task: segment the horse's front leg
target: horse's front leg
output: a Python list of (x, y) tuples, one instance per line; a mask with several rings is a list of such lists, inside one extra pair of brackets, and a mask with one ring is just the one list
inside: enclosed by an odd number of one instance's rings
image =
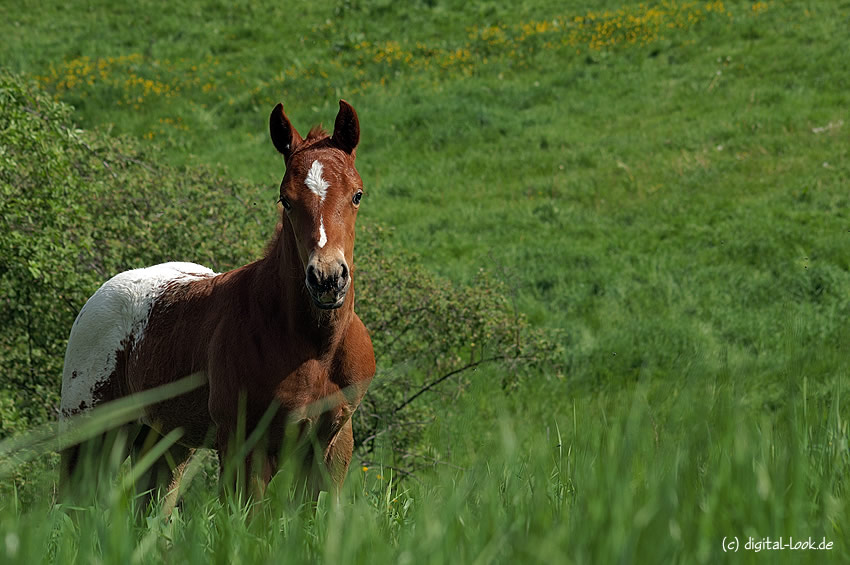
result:
[(330, 486), (335, 490), (337, 495), (340, 493), (352, 458), (353, 450), (353, 432), (351, 419), (349, 418), (334, 437), (332, 438), (324, 452), (324, 472), (330, 481)]
[(262, 498), (276, 468), (276, 458), (266, 449), (265, 445), (256, 446), (245, 453), (241, 443), (234, 442), (232, 437), (227, 434), (218, 433), (217, 438), (218, 453), (220, 465), (220, 488), (236, 494), (240, 497), (251, 498), (256, 501)]

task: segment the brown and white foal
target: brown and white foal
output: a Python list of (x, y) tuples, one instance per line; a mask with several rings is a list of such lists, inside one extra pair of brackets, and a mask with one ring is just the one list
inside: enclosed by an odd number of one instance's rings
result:
[[(103, 285), (87, 302), (73, 324), (66, 353), (62, 388), (61, 411), (64, 418), (89, 411), (103, 403), (193, 376), (204, 384), (190, 392), (146, 407), (142, 419), (124, 428), (137, 452), (151, 443), (151, 438), (179, 428), (183, 433), (167, 458), (160, 460), (152, 475), (161, 481), (181, 469), (195, 447), (210, 445), (218, 450), (222, 464), (233, 449), (237, 425), (250, 435), (270, 406), (277, 408), (259, 449), (247, 456), (248, 475), (263, 488), (276, 470), (285, 431), (294, 424), (302, 436), (310, 435), (318, 448), (299, 451), (311, 476), (329, 475), (337, 487), (342, 484), (353, 452), (351, 417), (375, 373), (375, 361), (369, 333), (354, 311), (353, 256), (356, 216), (364, 188), (355, 166), (355, 149), (359, 140), (359, 122), (353, 107), (341, 100), (332, 136), (315, 127), (304, 139), (292, 126), (279, 103), (270, 114), (270, 134), (275, 147), (285, 158), (286, 171), (279, 190), (284, 215), (264, 258), (221, 275), (193, 263), (168, 263), (118, 274)], [(73, 446), (62, 453), (63, 478), (75, 473), (82, 446)]]

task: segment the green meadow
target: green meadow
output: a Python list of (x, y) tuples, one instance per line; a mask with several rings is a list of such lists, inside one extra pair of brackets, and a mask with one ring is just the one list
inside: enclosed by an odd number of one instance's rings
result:
[[(2, 563), (277, 563), (281, 562), (422, 563), (850, 563), (850, 154), (850, 1), (578, 1), (335, 0), (328, 2), (71, 2), (10, 0), (0, 5), (0, 167), (3, 221), (0, 243), (0, 558)], [(213, 455), (198, 455), (182, 502), (169, 518), (160, 504), (143, 509), (123, 485), (128, 465), (88, 505), (57, 500), (54, 431), (65, 341), (76, 312), (101, 283), (118, 271), (170, 260), (195, 261), (222, 270), (259, 258), (279, 216), (275, 202), (284, 167), (268, 136), (268, 114), (279, 100), (301, 134), (319, 122), (331, 127), (341, 97), (356, 107), (362, 128), (357, 165), (366, 187), (358, 223), (358, 308), (375, 341), (379, 368), (356, 425), (359, 444), (342, 495), (300, 500), (294, 479), (282, 471), (260, 502), (218, 495)]]

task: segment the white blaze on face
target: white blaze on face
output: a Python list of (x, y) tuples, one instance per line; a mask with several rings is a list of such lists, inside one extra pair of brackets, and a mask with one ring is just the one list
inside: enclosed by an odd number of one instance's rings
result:
[[(309, 190), (318, 196), (321, 204), (324, 200), (326, 196), (329, 183), (323, 177), (323, 166), (319, 160), (315, 160), (312, 164), (305, 180), (305, 183)], [(323, 216), (320, 215), (320, 236), (318, 246), (322, 249), (327, 242), (327, 238), (323, 221)]]
[(318, 244), (319, 248), (323, 248), (327, 241), (326, 233), (324, 227), (323, 220), (323, 216), (320, 220), (320, 238)]

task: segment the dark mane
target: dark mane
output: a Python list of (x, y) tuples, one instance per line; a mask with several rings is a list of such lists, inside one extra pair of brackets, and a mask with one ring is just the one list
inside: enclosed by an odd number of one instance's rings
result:
[(312, 127), (307, 136), (302, 142), (293, 149), (293, 154), (299, 152), (310, 149), (319, 149), (333, 146), (332, 138), (321, 124)]
[(317, 125), (312, 127), (307, 136), (305, 141), (309, 141), (316, 140), (327, 137), (329, 135), (320, 123)]

